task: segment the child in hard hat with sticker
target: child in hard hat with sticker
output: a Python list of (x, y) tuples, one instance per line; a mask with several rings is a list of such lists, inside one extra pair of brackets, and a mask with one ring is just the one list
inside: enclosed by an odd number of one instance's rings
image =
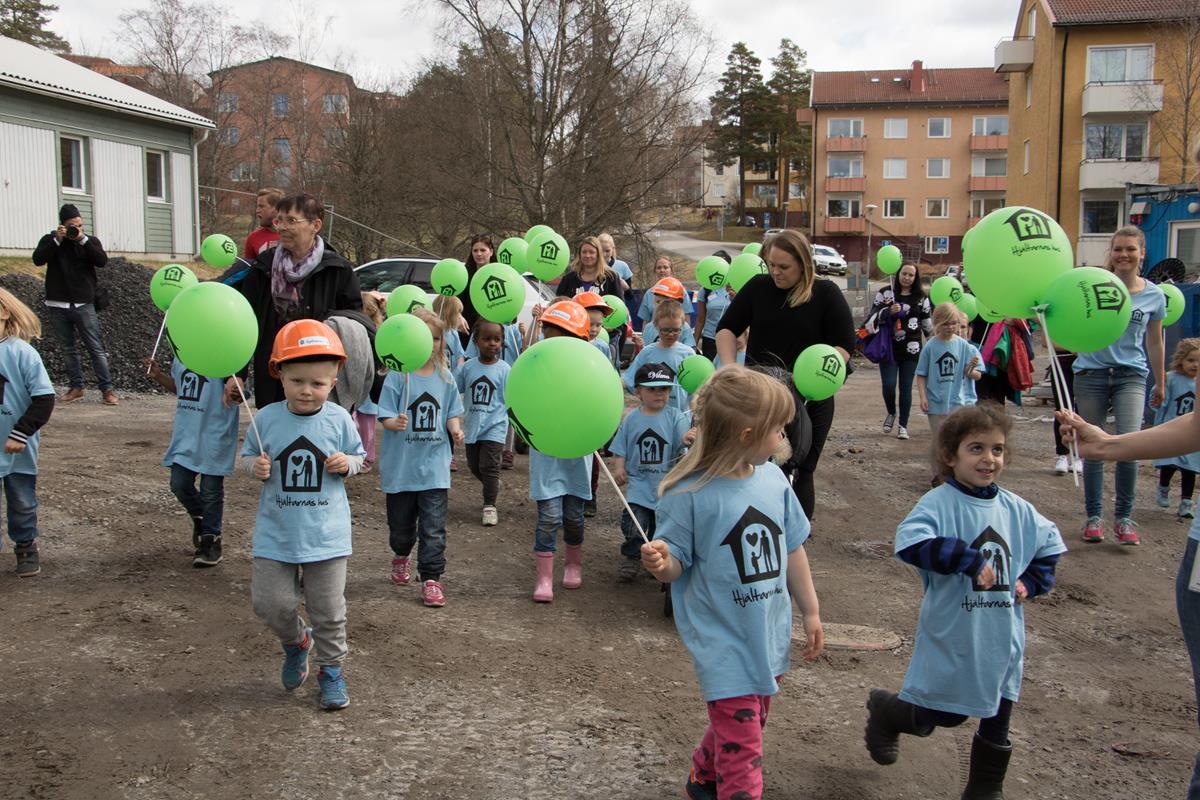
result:
[[(333, 329), (315, 320), (298, 320), (285, 325), (276, 336), (269, 360), (270, 374), (281, 381), (285, 399), (262, 408), (254, 418), (241, 452), (243, 467), (263, 483), (254, 531), (251, 592), (254, 611), (281, 640), (285, 653), (281, 679), (286, 690), (295, 690), (308, 678), (310, 657), (315, 649), (321, 708), (334, 711), (350, 705), (343, 671), (347, 653), (345, 588), (347, 563), (351, 550), (351, 514), (343, 480), (359, 472), (366, 454), (350, 413), (335, 403), (326, 402), (347, 354)], [(312, 624), (307, 626), (297, 609), (302, 595)]]
[[(682, 304), (687, 292), (682, 283), (674, 277), (663, 277), (651, 289), (655, 309), (664, 302), (673, 302)], [(694, 352), (696, 348), (696, 341), (694, 331), (687, 322), (687, 314), (685, 309), (683, 324), (676, 340), (682, 345), (691, 348)], [(658, 340), (659, 334), (656, 321), (652, 320), (643, 326), (641, 338), (645, 346), (649, 346)]]
[(612, 308), (595, 292), (588, 291), (579, 293), (572, 299), (584, 308), (588, 315), (589, 323), (588, 335), (590, 343), (602, 352), (609, 361), (611, 357), (610, 344), (600, 337), (604, 319), (612, 312)]

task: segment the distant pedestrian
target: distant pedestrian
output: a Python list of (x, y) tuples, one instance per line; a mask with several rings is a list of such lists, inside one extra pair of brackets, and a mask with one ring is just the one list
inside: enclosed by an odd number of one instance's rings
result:
[(256, 200), (255, 215), (257, 226), (246, 238), (243, 248), (242, 256), (246, 261), (251, 262), (261, 253), (277, 243), (280, 237), (274, 223), (276, 215), (276, 206), (283, 197), (283, 192), (276, 188), (263, 188), (258, 191)]

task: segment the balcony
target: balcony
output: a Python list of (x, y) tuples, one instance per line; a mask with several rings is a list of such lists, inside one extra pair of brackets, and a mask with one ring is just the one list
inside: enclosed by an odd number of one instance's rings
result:
[(866, 221), (864, 217), (825, 217), (824, 228), (826, 234), (843, 233), (865, 233), (866, 229)]
[(972, 135), (970, 138), (970, 150), (974, 152), (997, 151), (1007, 151), (1008, 147), (1008, 135)]
[(853, 137), (839, 136), (826, 139), (826, 152), (845, 152), (858, 153), (865, 152), (866, 146), (866, 136)]
[(970, 176), (969, 181), (969, 191), (1006, 191), (1007, 187), (1007, 176)]
[(1140, 184), (1149, 184), (1158, 183), (1159, 173), (1158, 159), (1148, 158), (1134, 161), (1116, 160), (1098, 160), (1082, 162), (1080, 168), (1079, 191), (1098, 189), (1124, 189), (1127, 183)]
[(865, 191), (865, 178), (861, 177), (827, 177), (825, 180), (825, 192), (861, 192)]
[(1003, 73), (1022, 72), (1033, 66), (1035, 49), (1033, 39), (1028, 38), (1001, 40), (996, 46), (994, 52), (994, 71)]
[(1112, 83), (1089, 83), (1084, 87), (1082, 97), (1082, 115), (1087, 116), (1108, 114), (1153, 113), (1162, 111), (1164, 91), (1162, 83), (1157, 81), (1133, 81)]

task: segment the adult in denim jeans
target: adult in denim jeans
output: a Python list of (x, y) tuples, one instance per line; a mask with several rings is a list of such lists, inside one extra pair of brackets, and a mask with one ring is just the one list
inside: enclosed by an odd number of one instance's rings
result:
[(107, 256), (99, 239), (85, 233), (83, 222), (77, 207), (72, 204), (64, 204), (59, 211), (60, 223), (54, 231), (42, 237), (33, 253), (33, 264), (47, 267), (45, 281), (46, 303), (51, 324), (64, 347), (69, 383), (68, 392), (61, 398), (61, 402), (72, 402), (84, 397), (83, 379), (76, 335), (87, 348), (105, 405), (116, 405), (119, 401), (113, 389), (107, 354), (102, 343), (99, 319), (94, 306), (97, 282), (96, 269), (106, 266)]
[[(892, 277), (890, 285), (883, 287), (875, 296), (869, 323), (877, 329), (891, 330), (893, 339), (893, 362), (879, 365), (886, 413), (882, 426), (883, 433), (890, 434), (898, 421), (898, 438), (908, 439), (907, 429), (912, 402), (912, 388), (916, 369), (924, 338), (932, 336), (931, 305), (925, 293), (915, 265), (905, 264)], [(899, 392), (899, 405), (897, 409), (897, 388)]]
[[(1129, 325), (1117, 342), (1099, 351), (1079, 354), (1074, 363), (1074, 399), (1080, 415), (1091, 424), (1103, 425), (1111, 406), (1118, 435), (1140, 430), (1148, 375), (1153, 375), (1154, 385), (1150, 405), (1157, 406), (1162, 402), (1165, 385), (1164, 348), (1161, 322), (1166, 312), (1165, 297), (1160, 289), (1140, 276), (1140, 267), (1145, 255), (1145, 239), (1140, 229), (1126, 225), (1112, 236), (1107, 266), (1129, 289), (1133, 311)], [(1132, 515), (1136, 489), (1137, 463), (1127, 459), (1116, 464), (1115, 534), (1119, 544), (1138, 545), (1140, 540)], [(1101, 459), (1084, 460), (1085, 511), (1087, 518), (1082, 535), (1083, 541), (1093, 543), (1103, 541), (1103, 507), (1104, 467)]]

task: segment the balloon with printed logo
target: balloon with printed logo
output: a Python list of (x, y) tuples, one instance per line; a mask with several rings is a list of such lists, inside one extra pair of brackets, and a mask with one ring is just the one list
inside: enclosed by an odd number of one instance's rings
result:
[(496, 261), (511, 267), (518, 273), (526, 271), (526, 259), (528, 244), (525, 239), (517, 237), (510, 237), (501, 242), (496, 251)]
[(930, 300), (935, 305), (945, 302), (957, 304), (964, 294), (961, 284), (955, 277), (944, 275), (935, 280), (930, 288)]
[(1004, 315), (993, 311), (987, 307), (985, 303), (976, 296), (975, 299), (976, 309), (979, 317), (990, 323), (998, 323), (1005, 319)]
[(965, 292), (964, 291), (956, 305), (967, 317), (967, 321), (972, 322), (978, 315), (977, 302), (975, 296)]
[(549, 232), (553, 232), (553, 230), (550, 226), (543, 224), (536, 224), (529, 228), (525, 233), (523, 238), (527, 243), (531, 243), (534, 239), (543, 234)]
[(832, 346), (825, 344), (814, 344), (804, 349), (797, 358), (793, 368), (793, 382), (800, 394), (808, 400), (822, 400), (833, 396), (844, 383), (846, 376), (846, 365), (839, 352)]
[(723, 289), (727, 280), (730, 264), (719, 256), (706, 256), (697, 263), (695, 272), (697, 280), (702, 287), (714, 291)]
[(201, 254), (204, 261), (215, 268), (224, 269), (233, 264), (238, 254), (237, 246), (229, 236), (222, 234), (211, 234), (202, 241)]
[(435, 293), (447, 296), (458, 296), (467, 288), (469, 280), (468, 270), (463, 262), (453, 258), (445, 258), (435, 264), (431, 272), (431, 284)]
[(1132, 300), (1124, 283), (1108, 270), (1098, 267), (1079, 267), (1058, 276), (1041, 294), (1040, 303), (1045, 306), (1046, 331), (1054, 342), (1065, 349), (1077, 352), (1094, 352), (1115, 343), (1128, 327), (1132, 314)]
[(742, 254), (757, 255), (761, 255), (762, 244), (757, 242), (745, 244), (742, 250)]
[(580, 339), (563, 336), (543, 340), (530, 347), (518, 357), (508, 375), (505, 392), (505, 402), (513, 429), (523, 440), (543, 454), (566, 459), (588, 456), (609, 441), (619, 426), (624, 406), (624, 393), (620, 378), (604, 355), (596, 347)]
[(546, 229), (530, 239), (525, 255), (525, 266), (527, 271), (535, 275), (540, 281), (547, 282), (555, 280), (563, 274), (569, 265), (570, 257), (569, 247), (564, 237), (552, 230)]
[(390, 316), (406, 313), (411, 313), (416, 307), (431, 308), (431, 302), (425, 290), (417, 285), (407, 284), (398, 287), (390, 293), (386, 302), (386, 314)]
[(197, 284), (198, 280), (194, 273), (185, 266), (177, 264), (169, 264), (155, 271), (150, 283), (150, 294), (153, 302), (162, 311), (166, 311), (174, 299), (180, 292)]
[(676, 379), (681, 388), (690, 395), (694, 393), (715, 373), (715, 366), (708, 358), (701, 354), (694, 354), (683, 359), (678, 368)]
[(1171, 326), (1180, 320), (1184, 312), (1186, 303), (1182, 291), (1173, 283), (1157, 284), (1166, 297), (1166, 315), (1162, 322), (1163, 327)]
[(609, 315), (605, 317), (602, 323), (603, 327), (610, 331), (615, 330), (623, 326), (628, 319), (628, 309), (623, 299), (614, 295), (604, 295), (602, 299), (608, 304), (612, 311)]
[(433, 339), (431, 331), (427, 323), (409, 313), (398, 313), (388, 318), (378, 329), (375, 338), (375, 350), (381, 361), (388, 369), (399, 372), (413, 372), (428, 362), (433, 350)]
[(972, 230), (969, 250), (964, 255), (964, 271), (974, 294), (995, 312), (1016, 318), (1028, 318), (1050, 284), (1063, 274), (1072, 270), (1074, 259), (1070, 242), (1062, 227), (1050, 216), (1033, 208), (1014, 206), (999, 209), (988, 214)]
[(471, 279), (469, 290), (472, 303), (479, 315), (492, 322), (503, 324), (510, 324), (516, 320), (524, 305), (526, 284), (520, 274), (509, 265), (501, 263), (491, 263), (479, 269)]
[(744, 253), (735, 257), (729, 265), (726, 284), (736, 292), (740, 290), (751, 278), (761, 274), (768, 274), (767, 265), (758, 254)]
[(885, 245), (878, 250), (876, 254), (876, 265), (883, 274), (890, 275), (896, 273), (901, 268), (903, 261), (901, 251), (894, 245)]
[(176, 355), (189, 370), (206, 377), (225, 378), (241, 370), (251, 360), (257, 343), (259, 330), (258, 321), (250, 304), (239, 291), (222, 283), (214, 281), (199, 283), (178, 293), (171, 302), (166, 319), (167, 336)]

